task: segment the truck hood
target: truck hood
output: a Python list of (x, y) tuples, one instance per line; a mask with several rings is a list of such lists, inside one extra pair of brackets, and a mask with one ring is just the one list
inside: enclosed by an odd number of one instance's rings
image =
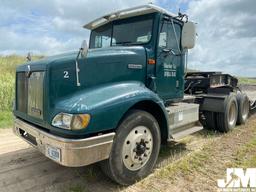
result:
[[(55, 98), (59, 98), (67, 95), (73, 93), (78, 90), (90, 88), (94, 86), (99, 86), (106, 83), (110, 83), (122, 81), (139, 81), (144, 83), (146, 78), (146, 52), (144, 47), (111, 47), (103, 49), (95, 49), (89, 50), (88, 54), (86, 58), (80, 58), (78, 61), (78, 66), (80, 70), (79, 75), (79, 81), (81, 85), (80, 87), (77, 87), (77, 80), (75, 59), (78, 53), (70, 53), (54, 59), (48, 64), (50, 81), (52, 83), (50, 86), (52, 90), (51, 91), (55, 93)], [(64, 73), (68, 74), (66, 79), (64, 77)]]
[[(100, 63), (125, 63), (126, 59), (131, 60), (136, 63), (133, 59), (138, 59), (138, 56), (144, 59), (145, 59), (145, 49), (142, 47), (136, 46), (138, 47), (111, 47), (99, 49), (90, 49), (87, 54), (86, 58), (80, 58), (79, 60), (79, 64), (81, 69), (81, 71), (85, 64), (86, 65), (96, 65)], [(68, 62), (74, 64), (75, 61), (77, 56), (78, 52), (72, 52), (64, 54), (55, 56), (47, 58), (48, 63), (52, 64), (53, 67), (61, 65)]]
[(28, 64), (31, 68), (31, 71), (44, 70), (46, 70), (48, 66), (52, 63), (56, 61), (60, 61), (73, 60), (77, 57), (75, 56), (79, 53), (76, 51), (72, 51), (74, 52), (69, 52), (52, 56), (45, 57), (42, 59), (35, 61), (31, 61), (18, 66), (16, 69), (17, 72), (22, 71), (27, 71), (28, 67)]
[[(136, 82), (145, 83), (146, 79), (146, 64), (147, 58), (145, 48), (137, 46), (135, 47), (114, 47), (103, 49), (90, 49), (86, 58), (79, 58), (78, 62), (79, 68), (79, 78), (80, 86), (77, 85), (76, 65), (75, 61), (78, 52), (71, 52), (59, 55), (44, 58), (44, 59), (27, 63), (17, 68), (17, 72), (21, 71), (26, 72), (30, 69), (32, 73), (35, 71), (42, 71), (43, 75), (39, 82), (43, 87), (43, 94), (35, 94), (34, 97), (25, 97), (26, 103), (35, 103), (40, 101), (43, 105), (42, 109), (43, 113), (42, 119), (35, 120), (35, 118), (28, 115), (26, 111), (21, 111), (17, 108), (16, 115), (28, 121), (33, 120), (37, 125), (51, 129), (51, 121), (55, 115), (61, 112), (56, 106), (56, 105), (65, 98), (70, 98), (74, 97), (82, 91), (85, 93), (89, 92), (98, 87), (103, 87), (110, 84), (126, 82), (131, 81)], [(24, 95), (29, 95), (31, 91), (36, 90), (37, 84), (26, 80), (27, 76), (22, 84), (30, 82), (28, 86), (29, 90), (24, 89)], [(99, 91), (95, 97), (101, 97), (101, 94), (107, 94)], [(17, 98), (20, 97), (19, 93), (16, 94)], [(32, 108), (27, 110), (32, 110)]]
[[(51, 66), (54, 65), (60, 65), (60, 64), (69, 62), (74, 63), (78, 53), (78, 51), (70, 51), (72, 52), (68, 52), (51, 56), (46, 57), (42, 59), (25, 63), (17, 67), (17, 72), (22, 71), (27, 71), (28, 69), (28, 64), (30, 67), (31, 71), (45, 70)], [(90, 63), (91, 59), (104, 58), (104, 62), (110, 61), (114, 59), (112, 58), (115, 57), (120, 56), (119, 61), (123, 61), (122, 57), (128, 55), (136, 55), (136, 50), (141, 50), (145, 51), (143, 47), (139, 46), (133, 47), (125, 47), (119, 46), (121, 47), (111, 47), (99, 49), (92, 49), (88, 50), (88, 54), (85, 60), (86, 63)]]

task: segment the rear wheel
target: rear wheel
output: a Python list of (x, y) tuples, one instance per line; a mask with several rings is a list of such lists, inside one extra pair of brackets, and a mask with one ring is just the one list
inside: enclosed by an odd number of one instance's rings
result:
[(249, 99), (247, 95), (242, 93), (241, 93), (237, 95), (238, 108), (238, 112), (237, 123), (238, 125), (243, 124), (245, 123), (249, 115), (250, 105)]
[(224, 103), (224, 112), (222, 113), (217, 113), (216, 116), (217, 129), (222, 132), (227, 132), (234, 128), (236, 125), (238, 113), (238, 106), (236, 98), (233, 94), (232, 94), (227, 97), (225, 102)]
[(160, 131), (158, 123), (154, 117), (150, 114), (144, 111), (136, 110), (132, 110), (126, 117), (122, 122), (118, 128), (116, 134), (113, 144), (109, 159), (102, 162), (101, 165), (103, 172), (107, 175), (114, 181), (122, 185), (129, 185), (147, 176), (152, 170), (157, 160), (160, 148), (161, 139), (160, 135)]
[(211, 130), (215, 130), (216, 128), (216, 116), (215, 112), (205, 111), (204, 110), (204, 115), (205, 119), (204, 126), (205, 128)]

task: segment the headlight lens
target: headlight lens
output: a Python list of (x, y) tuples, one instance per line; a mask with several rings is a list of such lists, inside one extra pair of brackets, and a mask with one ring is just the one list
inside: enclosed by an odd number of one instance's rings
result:
[(56, 127), (57, 127), (70, 130), (78, 130), (83, 129), (87, 127), (90, 121), (90, 115), (88, 114), (74, 114), (60, 113), (56, 115), (52, 121), (52, 125)]

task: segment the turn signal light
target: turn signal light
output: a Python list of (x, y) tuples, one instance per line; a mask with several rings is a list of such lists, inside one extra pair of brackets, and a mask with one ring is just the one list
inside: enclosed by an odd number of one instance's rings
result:
[(156, 63), (155, 59), (148, 59), (148, 64), (153, 65), (157, 64)]

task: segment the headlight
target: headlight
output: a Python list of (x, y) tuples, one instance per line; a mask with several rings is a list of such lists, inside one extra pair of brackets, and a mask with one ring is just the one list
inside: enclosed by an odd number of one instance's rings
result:
[(90, 115), (88, 114), (74, 114), (60, 113), (56, 115), (52, 121), (52, 125), (56, 127), (57, 127), (70, 130), (78, 130), (86, 128), (88, 126), (90, 119)]

